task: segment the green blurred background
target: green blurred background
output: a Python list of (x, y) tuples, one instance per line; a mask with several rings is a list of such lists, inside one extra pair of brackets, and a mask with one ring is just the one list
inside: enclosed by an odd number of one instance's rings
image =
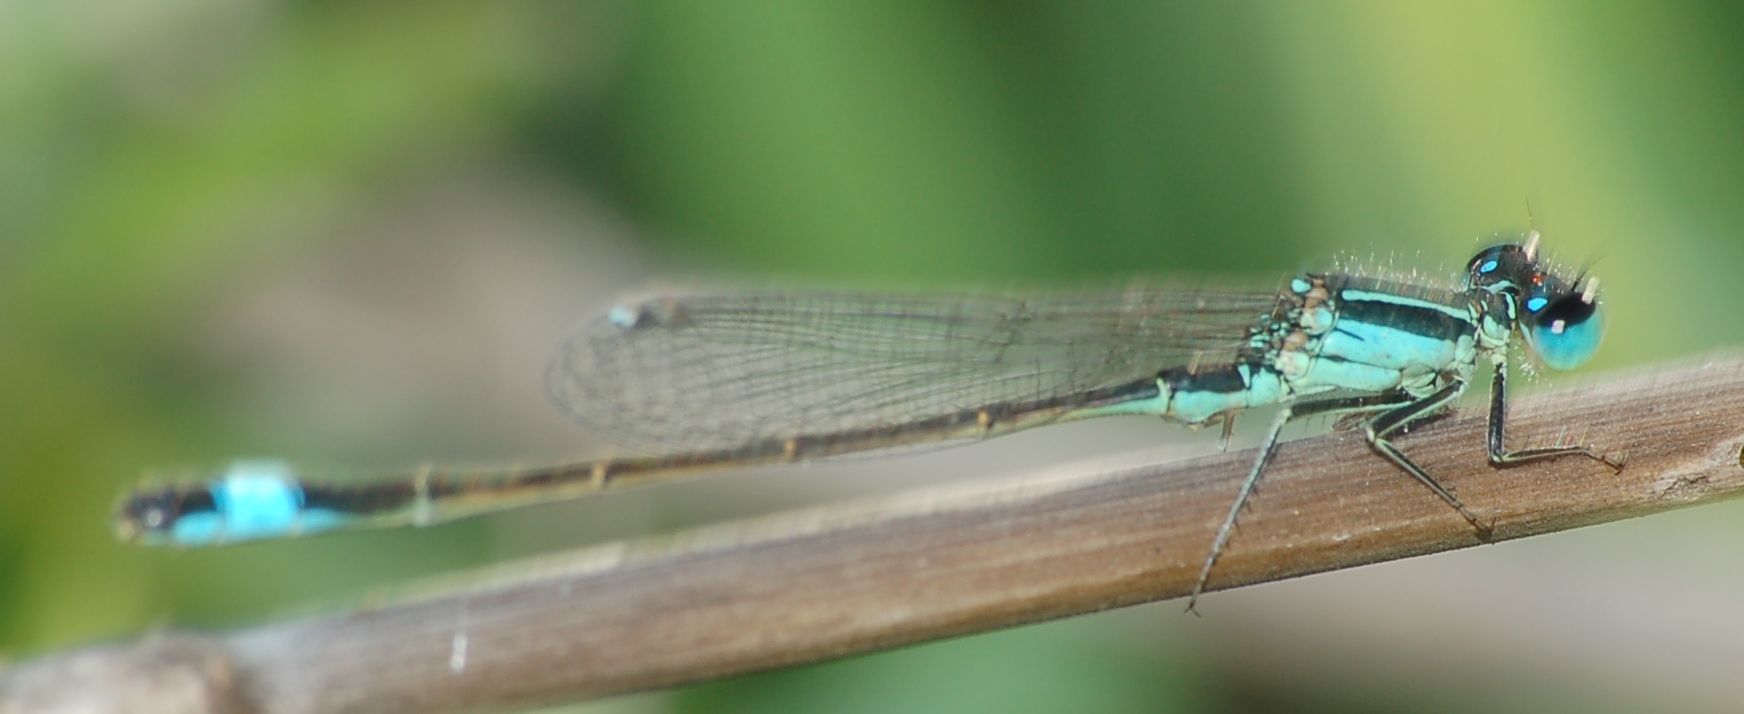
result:
[[(1744, 248), (1744, 53), (1737, 5), (1609, 2), (1091, 3), (776, 2), (299, 4), (211, 0), (136, 3), (84, 1), (0, 5), (0, 546), (0, 654), (18, 657), (167, 626), (230, 627), (360, 602), (409, 580), (502, 559), (891, 489), (829, 472), (749, 476), (635, 492), (419, 532), (366, 533), (182, 555), (120, 547), (107, 532), (110, 505), (150, 465), (212, 465), (241, 454), (340, 464), (547, 461), (600, 451), (544, 403), (542, 368), (561, 338), (613, 294), (650, 282), (729, 277), (936, 286), (1071, 282), (1162, 272), (1283, 274), (1342, 256), (1391, 256), (1429, 268), (1459, 266), (1491, 232), (1536, 226), (1572, 262), (1600, 256), (1611, 327), (1597, 370), (1694, 354), (1744, 338), (1733, 295)], [(1211, 596), (1200, 621), (1165, 603), (733, 681), (603, 702), (586, 711), (1459, 711), (1726, 710), (1743, 696), (1744, 620), (1736, 606), (1741, 508), (1721, 506)], [(1128, 448), (1160, 430), (1151, 423), (1074, 431), (1124, 434)], [(1015, 447), (1046, 456), (1062, 441), (1044, 436)]]

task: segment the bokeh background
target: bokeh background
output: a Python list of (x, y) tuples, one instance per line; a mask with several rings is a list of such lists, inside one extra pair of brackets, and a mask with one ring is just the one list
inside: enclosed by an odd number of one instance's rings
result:
[[(481, 563), (918, 485), (968, 464), (1027, 463), (1178, 438), (1152, 422), (1095, 425), (875, 465), (910, 481), (854, 479), (864, 466), (738, 476), (639, 491), (418, 532), (365, 533), (179, 555), (114, 544), (106, 522), (115, 497), (150, 468), (168, 479), (245, 454), (393, 468), (429, 461), (497, 464), (581, 457), (603, 449), (545, 404), (544, 363), (559, 341), (615, 293), (653, 282), (735, 279), (932, 287), (1116, 280), (1139, 273), (1283, 274), (1342, 256), (1384, 256), (1430, 269), (1457, 267), (1493, 232), (1539, 227), (1555, 252), (1576, 262), (1599, 258), (1612, 330), (1589, 373), (1699, 353), (1744, 339), (1735, 296), (1744, 255), (1744, 14), (1733, 4), (1546, 2), (994, 2), (298, 3), (222, 0), (73, 2), (0, 4), (0, 655), (21, 657), (163, 627), (229, 627), (364, 602), (404, 583)], [(1196, 620), (1170, 602), (579, 708), (583, 711), (1529, 711), (1727, 710), (1743, 696), (1742, 507), (1714, 507), (1214, 595)]]

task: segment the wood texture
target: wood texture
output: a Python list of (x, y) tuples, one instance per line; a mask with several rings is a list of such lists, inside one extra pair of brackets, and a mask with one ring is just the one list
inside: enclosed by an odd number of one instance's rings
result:
[[(1047, 472), (816, 509), (494, 567), (459, 586), (361, 610), (276, 623), (233, 633), (157, 635), (132, 643), (52, 656), (0, 674), (0, 711), (63, 711), (139, 688), (139, 682), (168, 677), (182, 698), (205, 706), (172, 711), (273, 713), (503, 710), (665, 687), (1184, 595), (1254, 454), (1243, 452), (1106, 473)], [(1484, 409), (1470, 408), (1399, 439), (1400, 444), (1482, 516), (1494, 520), (1497, 540), (1517, 538), (1726, 498), (1744, 489), (1744, 356), (1731, 354), (1616, 374), (1585, 386), (1517, 398), (1509, 419), (1511, 446), (1577, 439), (1628, 461), (1622, 474), (1578, 457), (1498, 471), (1483, 458)], [(1284, 443), (1210, 584), (1220, 589), (1480, 544), (1471, 527), (1426, 490), (1368, 451), (1359, 435), (1346, 432)], [(113, 711), (152, 712), (149, 698), (131, 698)]]

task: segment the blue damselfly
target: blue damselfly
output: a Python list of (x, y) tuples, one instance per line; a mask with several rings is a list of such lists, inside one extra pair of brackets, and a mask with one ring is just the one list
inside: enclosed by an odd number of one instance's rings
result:
[(654, 455), (491, 473), (434, 470), (352, 484), (307, 480), (283, 462), (241, 462), (208, 483), (143, 489), (125, 498), (117, 517), (117, 531), (128, 541), (186, 547), (308, 534), (342, 528), (421, 525), (709, 470), (807, 460), (913, 444), (985, 438), (1045, 424), (1110, 415), (1150, 415), (1193, 426), (1230, 421), (1245, 409), (1280, 407), (1227, 516), (1210, 540), (1194, 595), (1196, 599), (1270, 459), (1286, 422), (1312, 415), (1360, 415), (1371, 448), (1421, 483), (1487, 538), (1491, 527), (1399, 449), (1392, 439), (1405, 428), (1446, 408), (1466, 390), (1481, 363), (1494, 370), (1487, 451), (1497, 467), (1572, 454), (1621, 466), (1583, 445), (1508, 451), (1504, 446), (1507, 362), (1514, 335), (1545, 365), (1573, 369), (1595, 353), (1603, 331), (1595, 278), (1562, 278), (1539, 258), (1536, 231), (1523, 241), (1488, 247), (1470, 260), (1457, 284), (1440, 287), (1343, 272), (1301, 274), (1268, 291), (1217, 290), (1155, 282), (1118, 290), (1027, 295), (924, 295), (798, 292), (731, 293), (664, 297), (614, 306), (565, 344), (549, 373), (549, 387), (558, 405), (601, 434)]

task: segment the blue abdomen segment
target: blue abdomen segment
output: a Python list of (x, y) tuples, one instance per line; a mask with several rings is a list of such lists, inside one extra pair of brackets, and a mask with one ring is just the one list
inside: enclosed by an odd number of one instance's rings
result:
[(169, 529), (168, 535), (173, 544), (195, 546), (312, 533), (340, 527), (349, 519), (348, 514), (309, 505), (303, 487), (288, 465), (278, 462), (247, 461), (235, 463), (222, 477), (209, 483), (210, 508), (202, 511), (191, 510), (180, 515)]
[(116, 526), (123, 540), (155, 545), (193, 547), (315, 533), (352, 525), (382, 509), (403, 506), (410, 494), (403, 488), (391, 493), (379, 488), (341, 488), (318, 486), (302, 481), (288, 464), (274, 461), (243, 461), (234, 463), (221, 476), (197, 486), (173, 486), (137, 492), (120, 505)]
[(1200, 369), (1174, 368), (1159, 373), (1158, 382), (1163, 386), (1167, 401), (1162, 414), (1186, 424), (1202, 424), (1219, 415), (1278, 403), (1283, 400), (1287, 392), (1280, 374), (1273, 368), (1254, 362), (1240, 362), (1233, 364)]

